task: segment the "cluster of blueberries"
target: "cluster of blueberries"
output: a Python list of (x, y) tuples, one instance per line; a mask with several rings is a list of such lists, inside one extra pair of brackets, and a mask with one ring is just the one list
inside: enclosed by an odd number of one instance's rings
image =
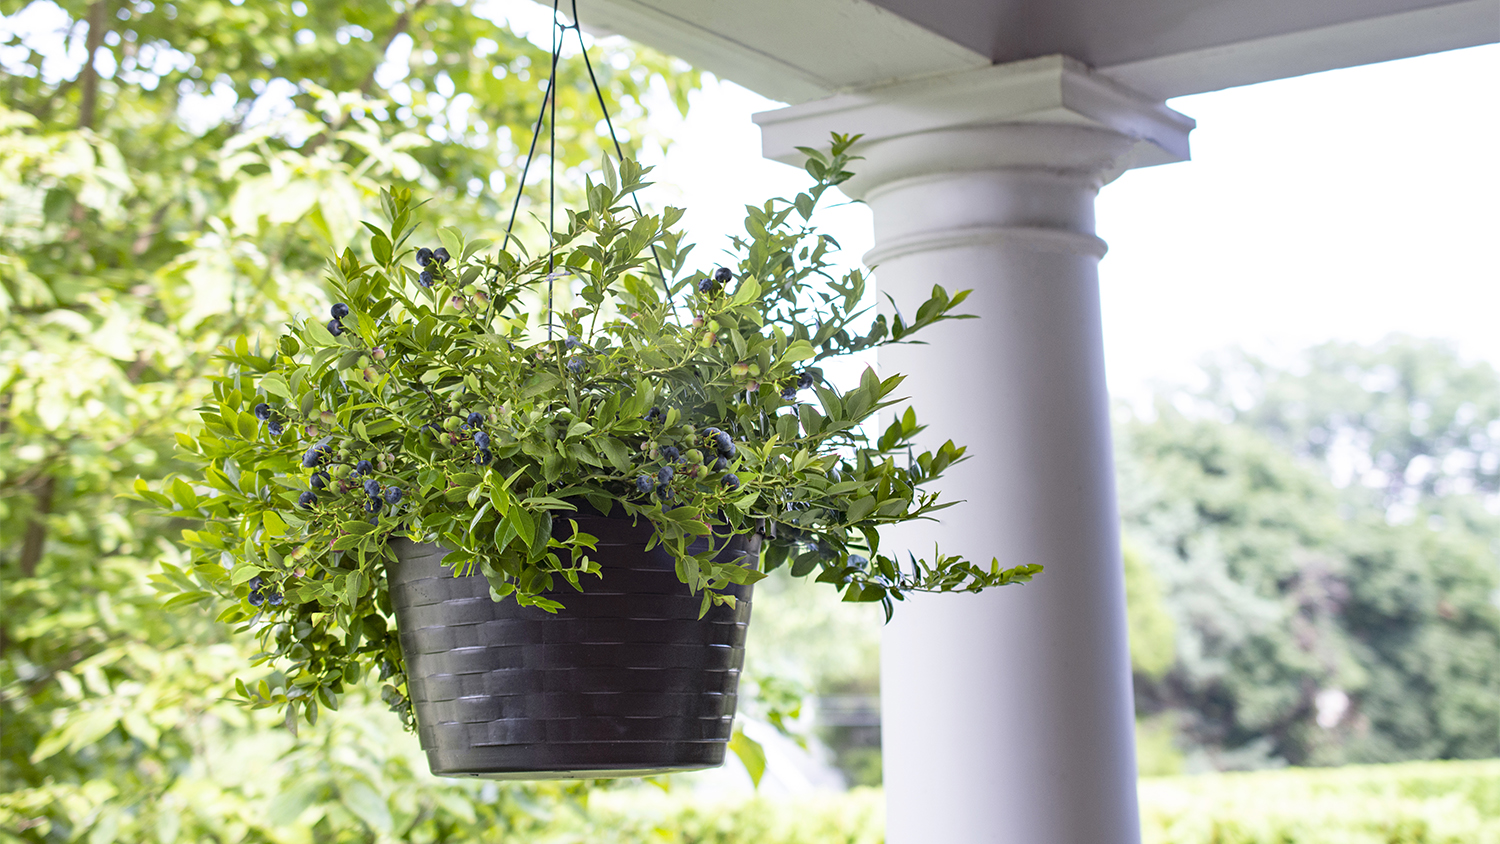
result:
[(798, 391), (813, 386), (815, 380), (810, 371), (804, 370), (799, 376), (797, 383), (793, 386), (789, 386), (784, 389), (781, 395), (783, 400), (790, 401), (795, 400)]
[[(656, 491), (663, 499), (670, 498), (669, 485), (677, 473), (671, 464), (679, 462), (681, 458), (680, 450), (673, 445), (660, 447), (660, 455), (667, 465), (662, 466), (654, 476), (643, 474), (636, 479), (636, 488), (642, 495)], [(702, 432), (705, 439), (711, 440), (717, 455), (710, 468), (715, 472), (723, 472), (728, 468), (730, 459), (736, 456), (738, 450), (729, 434), (715, 427), (707, 427)], [(742, 485), (737, 475), (730, 473), (723, 478), (723, 483), (729, 490), (736, 490)], [(652, 407), (644, 418), (648, 421), (664, 420), (666, 416), (658, 407)]]
[[(331, 449), (325, 443), (312, 446), (305, 454), (301, 464), (306, 468), (317, 468), (310, 480), (313, 489), (302, 492), (296, 505), (302, 509), (309, 509), (319, 501), (314, 490), (324, 490), (331, 479), (328, 472), (320, 467), (330, 457)], [(377, 516), (387, 504), (395, 505), (404, 497), (404, 490), (393, 485), (383, 489), (375, 478), (368, 478), (362, 486), (369, 497), (365, 510)], [(355, 477), (371, 475), (374, 471), (374, 465), (368, 460), (359, 460), (354, 467)]]
[[(314, 444), (305, 454), (302, 461), (302, 466), (306, 468), (314, 468), (326, 461), (331, 453), (331, 449), (325, 444)], [(318, 502), (318, 498), (313, 490), (306, 490), (299, 497), (297, 506), (302, 509), (309, 509)], [(329, 479), (328, 472), (321, 470), (314, 473), (312, 480), (312, 486), (319, 489), (325, 488)]]
[(490, 450), (491, 440), (489, 435), (481, 429), (484, 421), (484, 415), (478, 411), (469, 413), (464, 422), (464, 427), (474, 430), (472, 438), (477, 450), (474, 460), (474, 464), (487, 465), (494, 461)]
[(698, 288), (701, 293), (710, 294), (716, 292), (733, 279), (734, 275), (728, 268), (718, 267), (711, 276), (706, 277), (699, 282)]
[(256, 418), (261, 421), (267, 423), (267, 428), (272, 437), (280, 437), (283, 432), (283, 423), (279, 418), (274, 418), (272, 408), (266, 403), (263, 402), (256, 405), (253, 411)]
[(439, 269), (451, 259), (450, 253), (443, 247), (439, 247), (435, 250), (423, 246), (416, 252), (416, 262), (423, 269), (418, 278), (419, 284), (425, 288), (430, 288), (434, 282), (434, 276), (431, 268), (434, 264)]
[(333, 304), (330, 310), (331, 318), (326, 327), (331, 334), (335, 336), (341, 335), (344, 330), (341, 320), (349, 315), (349, 307), (343, 302)]
[[(392, 485), (382, 489), (378, 481), (373, 478), (367, 478), (362, 486), (369, 499), (365, 509), (369, 512), (378, 516), (387, 504), (394, 506), (401, 500), (404, 494), (402, 488)], [(360, 475), (367, 474), (374, 470), (369, 461), (362, 460), (356, 465), (355, 474)]]
[[(569, 372), (576, 375), (584, 371), (587, 366), (586, 360), (579, 355), (573, 355), (566, 360), (565, 365)], [(569, 351), (576, 351), (584, 346), (576, 335), (568, 335), (564, 342), (564, 348)]]
[(253, 606), (260, 606), (265, 602), (277, 607), (283, 603), (283, 596), (279, 591), (264, 590), (265, 584), (263, 578), (258, 575), (251, 578), (249, 582), (250, 590), (247, 601)]

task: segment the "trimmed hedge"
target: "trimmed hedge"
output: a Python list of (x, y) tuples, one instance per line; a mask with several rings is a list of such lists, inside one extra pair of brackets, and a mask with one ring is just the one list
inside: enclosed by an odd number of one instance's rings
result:
[(1500, 760), (1425, 762), (1318, 769), (1312, 768), (1141, 779), (1139, 787), (1144, 844), (1500, 844)]
[[(688, 791), (664, 793), (647, 788), (597, 793), (589, 798), (587, 820), (580, 819), (580, 844), (739, 844), (884, 844), (885, 810), (883, 790), (872, 788), (856, 788), (844, 793), (820, 794), (803, 798), (706, 801)], [(572, 841), (576, 839), (561, 837), (557, 841)]]
[[(1142, 778), (1139, 787), (1144, 844), (1500, 844), (1500, 760), (1485, 760), (1276, 770), (1241, 773)], [(579, 839), (602, 844), (880, 844), (884, 841), (884, 794), (876, 788), (792, 800), (756, 799), (743, 802), (703, 803), (689, 791), (666, 793), (630, 789), (591, 796), (586, 816), (577, 817)], [(558, 841), (574, 841), (564, 833)]]

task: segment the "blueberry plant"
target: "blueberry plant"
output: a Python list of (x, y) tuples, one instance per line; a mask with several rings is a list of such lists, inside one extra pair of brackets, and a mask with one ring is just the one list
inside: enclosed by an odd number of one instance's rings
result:
[[(386, 226), (369, 225), (368, 252), (345, 249), (329, 266), (330, 310), (291, 325), (271, 349), (253, 349), (244, 338), (219, 352), (225, 367), (202, 407), (199, 436), (178, 435), (203, 472), (138, 494), (196, 524), (182, 534), (194, 562), (163, 571), (177, 605), (228, 599), (219, 618), (257, 631), (276, 680), (238, 688), (251, 706), (285, 706), (288, 724), (336, 705), (345, 686), (377, 671), (388, 703), (412, 723), (383, 565), (391, 536), (440, 543), (455, 574), (487, 577), (493, 598), (557, 611), (571, 589), (586, 590), (601, 576), (592, 538), (569, 517), (582, 507), (650, 523), (685, 585), (708, 606), (733, 601), (725, 586), (755, 581), (781, 565), (842, 590), (845, 600), (883, 603), (888, 613), (907, 593), (969, 591), (1029, 580), (1040, 566), (986, 567), (952, 556), (901, 560), (880, 550), (880, 527), (930, 516), (950, 504), (924, 488), (965, 453), (951, 441), (917, 454), (912, 439), (922, 429), (910, 408), (872, 437), (865, 427), (894, 397), (903, 377), (866, 370), (858, 385), (842, 392), (823, 377), (820, 361), (910, 339), (927, 326), (952, 318), (967, 294), (936, 287), (910, 318), (868, 315), (865, 276), (856, 270), (835, 278), (828, 261), (837, 244), (808, 225), (825, 191), (848, 178), (852, 137), (836, 136), (829, 154), (807, 150), (814, 186), (794, 199), (749, 206), (737, 266), (686, 271), (690, 247), (673, 228), (682, 211), (644, 214), (628, 203), (648, 170), (627, 159), (587, 186), (587, 208), (571, 212), (543, 255), (472, 240), (453, 228), (421, 235), (422, 208), (405, 189), (382, 193)], [(731, 537), (759, 534), (763, 557), (750, 566), (714, 559)], [(567, 284), (579, 307), (533, 314), (551, 286)], [(692, 554), (691, 544), (705, 537), (711, 550)]]

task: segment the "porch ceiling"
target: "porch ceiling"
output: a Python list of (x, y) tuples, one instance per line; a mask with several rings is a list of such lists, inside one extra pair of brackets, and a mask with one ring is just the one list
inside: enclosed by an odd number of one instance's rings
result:
[(1054, 54), (1065, 54), (1148, 96), (1161, 99), (1314, 72), (1500, 41), (1500, 4), (1492, 0), (749, 0), (578, 0), (585, 26), (613, 31), (672, 54), (769, 97), (795, 103), (904, 80)]

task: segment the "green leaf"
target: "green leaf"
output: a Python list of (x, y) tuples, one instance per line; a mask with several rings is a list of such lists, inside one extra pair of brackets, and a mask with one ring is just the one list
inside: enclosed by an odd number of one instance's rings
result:
[(463, 255), (463, 236), (461, 231), (455, 227), (449, 226), (440, 228), (438, 232), (442, 245), (446, 247), (451, 256), (457, 257)]
[(342, 801), (347, 808), (374, 831), (383, 834), (389, 834), (392, 828), (392, 817), (385, 799), (372, 787), (362, 779), (352, 779), (342, 784), (340, 788)]
[(309, 318), (304, 324), (303, 329), (304, 336), (310, 345), (323, 347), (339, 345), (336, 339), (327, 329), (324, 324)]
[(345, 590), (346, 598), (350, 606), (355, 606), (364, 593), (367, 583), (367, 579), (362, 571), (355, 571), (346, 576), (345, 583)]
[(386, 266), (390, 264), (392, 250), (392, 246), (388, 238), (383, 234), (375, 234), (371, 239), (371, 250), (374, 261), (379, 265)]
[(631, 451), (620, 441), (612, 437), (604, 437), (599, 440), (599, 445), (609, 463), (617, 470), (621, 472), (629, 472), (633, 465), (630, 459)]
[(269, 510), (264, 512), (262, 517), (263, 525), (266, 535), (272, 537), (285, 536), (287, 529), (287, 524), (278, 512)]
[(876, 498), (871, 495), (859, 499), (850, 505), (846, 518), (849, 523), (853, 523), (861, 521), (874, 511), (878, 503)]
[(171, 496), (183, 510), (192, 510), (197, 508), (198, 498), (190, 486), (180, 478), (174, 478), (169, 489)]
[(751, 779), (753, 786), (757, 788), (764, 774), (766, 766), (766, 757), (763, 747), (757, 742), (747, 737), (741, 728), (736, 727), (728, 744), (729, 749), (740, 759)]
[(522, 506), (512, 506), (506, 516), (516, 533), (529, 548), (533, 546), (535, 526), (531, 516)]
[(293, 781), (286, 790), (276, 796), (271, 802), (267, 812), (267, 822), (276, 827), (286, 827), (294, 823), (317, 798), (316, 791)]
[(284, 378), (279, 373), (271, 372), (261, 378), (260, 385), (268, 393), (286, 400), (291, 399), (291, 392)]

